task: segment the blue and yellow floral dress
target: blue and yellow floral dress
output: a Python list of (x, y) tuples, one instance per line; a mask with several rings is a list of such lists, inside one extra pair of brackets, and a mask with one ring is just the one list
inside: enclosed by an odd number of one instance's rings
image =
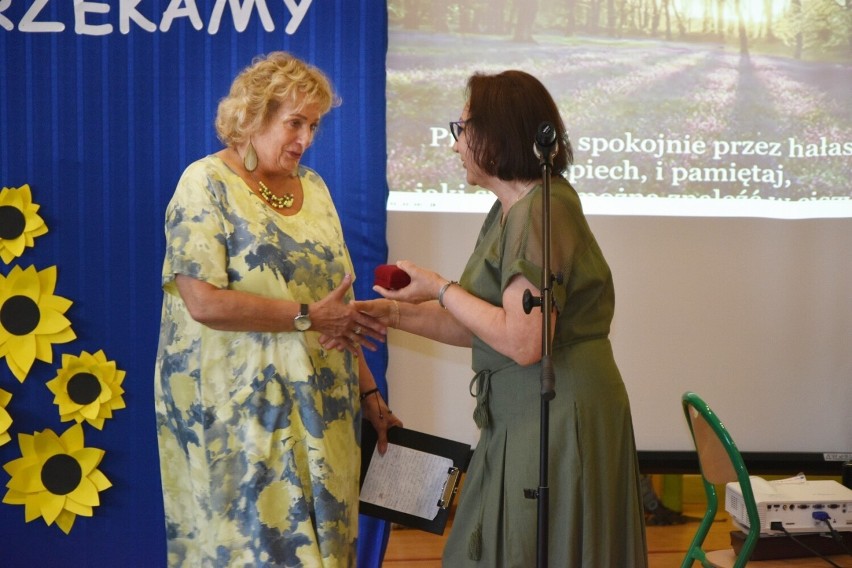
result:
[(213, 330), (192, 319), (175, 286), (175, 274), (183, 274), (223, 288), (307, 304), (323, 298), (353, 269), (335, 208), (323, 180), (308, 167), (299, 168), (305, 198), (302, 209), (294, 216), (283, 216), (263, 202), (219, 157), (208, 156), (190, 165), (181, 177), (166, 214), (166, 252), (162, 275), (164, 298), (155, 376), (156, 414), (170, 566), (206, 567), (243, 566), (354, 566), (357, 531), (360, 420), (357, 363), (349, 353), (322, 350), (316, 332), (238, 332)]

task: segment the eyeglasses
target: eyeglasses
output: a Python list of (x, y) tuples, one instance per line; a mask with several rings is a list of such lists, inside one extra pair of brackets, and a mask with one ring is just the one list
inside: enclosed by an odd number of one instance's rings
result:
[(450, 128), (450, 132), (456, 142), (459, 138), (464, 129), (464, 125), (466, 121), (463, 120), (459, 121), (453, 121), (449, 123)]

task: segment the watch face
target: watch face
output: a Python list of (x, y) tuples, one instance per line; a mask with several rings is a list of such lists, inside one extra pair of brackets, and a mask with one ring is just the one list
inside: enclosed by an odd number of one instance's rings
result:
[(298, 315), (294, 320), (294, 326), (296, 330), (300, 331), (304, 331), (308, 330), (311, 326), (311, 321), (308, 315)]
[(308, 314), (308, 304), (301, 304), (299, 313), (294, 319), (294, 328), (298, 331), (304, 331), (308, 330), (311, 326), (311, 322), (310, 318)]

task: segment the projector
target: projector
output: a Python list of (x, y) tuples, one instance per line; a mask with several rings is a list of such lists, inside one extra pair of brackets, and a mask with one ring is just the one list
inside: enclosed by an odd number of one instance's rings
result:
[[(782, 534), (781, 527), (788, 532), (809, 533), (830, 532), (826, 519), (836, 531), (852, 531), (852, 490), (833, 480), (804, 480), (802, 476), (784, 480), (768, 481), (762, 478), (752, 476), (750, 478), (760, 520), (760, 533), (765, 534)], [(749, 531), (749, 519), (739, 483), (727, 483), (726, 489), (725, 509), (739, 526)]]

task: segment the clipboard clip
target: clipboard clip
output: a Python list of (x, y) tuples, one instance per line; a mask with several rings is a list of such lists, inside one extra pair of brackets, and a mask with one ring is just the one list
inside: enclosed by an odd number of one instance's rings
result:
[(440, 499), (438, 501), (437, 506), (443, 509), (447, 509), (451, 501), (453, 495), (455, 494), (460, 473), (459, 467), (450, 467), (448, 470), (448, 475), (446, 480), (443, 485)]

